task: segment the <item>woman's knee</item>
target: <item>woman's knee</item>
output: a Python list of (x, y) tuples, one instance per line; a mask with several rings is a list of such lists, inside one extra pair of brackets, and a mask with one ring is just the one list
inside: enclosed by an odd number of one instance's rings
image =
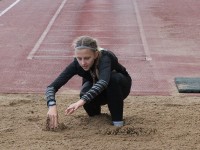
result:
[(82, 97), (85, 93), (89, 91), (93, 85), (91, 82), (87, 81), (88, 82), (85, 82), (82, 86), (80, 93), (80, 97)]
[(123, 74), (119, 73), (113, 73), (110, 79), (109, 85), (108, 88), (108, 92), (112, 92), (113, 94), (113, 92), (117, 95), (119, 95), (123, 97), (123, 99), (127, 97), (130, 92), (132, 82), (130, 77), (124, 76)]
[(111, 74), (110, 83), (111, 84), (120, 85), (121, 83), (121, 78), (122, 80), (121, 73), (115, 73), (115, 72)]

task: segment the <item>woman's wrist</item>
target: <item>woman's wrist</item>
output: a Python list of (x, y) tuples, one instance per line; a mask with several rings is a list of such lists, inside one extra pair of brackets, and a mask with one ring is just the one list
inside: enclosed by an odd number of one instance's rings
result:
[(56, 109), (56, 105), (52, 105), (54, 106), (48, 106), (48, 109)]
[(82, 106), (87, 102), (85, 100), (81, 99), (78, 101), (78, 105), (79, 103), (81, 107)]
[(56, 100), (52, 99), (47, 101), (47, 105), (48, 107), (53, 106), (57, 105), (56, 104)]

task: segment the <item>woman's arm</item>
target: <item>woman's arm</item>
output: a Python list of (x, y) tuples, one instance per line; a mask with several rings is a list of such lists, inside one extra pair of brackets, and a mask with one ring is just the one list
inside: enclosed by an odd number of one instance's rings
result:
[(76, 73), (76, 69), (75, 62), (73, 62), (67, 67), (66, 67), (64, 71), (57, 77), (55, 81), (50, 84), (47, 88), (45, 95), (46, 95), (46, 99), (48, 108), (47, 117), (48, 123), (47, 125), (49, 129), (54, 129), (58, 127), (58, 115), (56, 103), (55, 95), (58, 90), (65, 84), (69, 81), (68, 80), (72, 78)]

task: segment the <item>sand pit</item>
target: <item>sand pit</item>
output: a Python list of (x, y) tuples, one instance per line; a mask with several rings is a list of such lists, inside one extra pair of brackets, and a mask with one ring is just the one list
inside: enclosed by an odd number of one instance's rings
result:
[(102, 115), (94, 117), (88, 117), (83, 109), (79, 109), (72, 116), (65, 116), (64, 111), (67, 106), (78, 99), (78, 95), (58, 95), (57, 97), (59, 112), (59, 121), (60, 125), (58, 129), (54, 131), (49, 131), (45, 130), (46, 122), (46, 116), (47, 110), (46, 103), (44, 99), (44, 95), (20, 94), (4, 94), (0, 96), (0, 150), (25, 150), (29, 149), (52, 150), (57, 149), (62, 150), (80, 150), (84, 149), (91, 150), (95, 149), (98, 150), (132, 150), (149, 149), (153, 150), (158, 149), (200, 149), (200, 119), (199, 115), (200, 111), (200, 97), (190, 96), (130, 96), (125, 100), (124, 112), (125, 126), (121, 127), (112, 127), (110, 119), (110, 115), (106, 106), (102, 106)]

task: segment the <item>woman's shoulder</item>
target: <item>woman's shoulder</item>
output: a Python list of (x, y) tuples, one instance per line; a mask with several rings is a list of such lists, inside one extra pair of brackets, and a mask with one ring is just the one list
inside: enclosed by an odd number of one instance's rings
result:
[(102, 56), (108, 56), (114, 59), (117, 59), (117, 57), (114, 52), (113, 52), (110, 50), (103, 48), (100, 49)]
[(98, 50), (100, 51), (100, 54), (101, 56), (99, 57), (104, 58), (108, 57), (109, 59), (109, 54), (110, 56), (109, 51), (109, 50), (102, 48)]
[(109, 54), (115, 55), (111, 50), (103, 48), (101, 48), (98, 50), (102, 53), (100, 54), (107, 55), (111, 55)]
[(110, 50), (106, 49), (102, 49), (101, 52), (101, 56), (100, 61), (103, 62), (107, 60), (109, 60), (113, 63), (117, 63), (118, 61), (118, 59), (116, 55)]

